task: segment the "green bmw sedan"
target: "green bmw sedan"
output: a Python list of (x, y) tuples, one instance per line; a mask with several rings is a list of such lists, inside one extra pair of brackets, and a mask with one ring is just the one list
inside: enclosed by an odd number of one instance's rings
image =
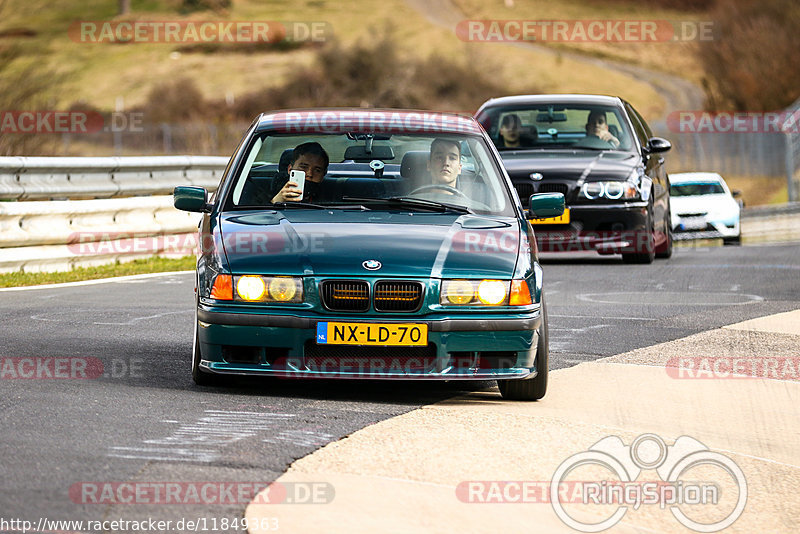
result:
[(224, 375), (258, 375), (291, 378), (496, 380), (504, 399), (537, 400), (546, 393), (548, 370), (548, 327), (541, 266), (530, 220), (560, 216), (565, 206), (561, 193), (535, 194), (521, 202), (488, 135), (472, 117), (422, 111), (346, 109), (287, 110), (258, 116), (233, 154), (214, 195), (199, 187), (183, 186), (174, 188), (175, 208), (203, 214), (199, 228), (192, 375), (198, 385), (212, 385)]

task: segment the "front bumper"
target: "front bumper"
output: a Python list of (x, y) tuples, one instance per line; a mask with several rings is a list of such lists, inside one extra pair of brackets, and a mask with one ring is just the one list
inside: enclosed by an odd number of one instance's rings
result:
[(738, 237), (741, 233), (739, 218), (720, 220), (714, 220), (703, 217), (686, 217), (676, 216), (672, 223), (673, 225), (673, 239), (678, 240), (729, 238)]
[(566, 225), (555, 225), (533, 224), (539, 250), (547, 252), (595, 251), (604, 254), (635, 253), (645, 252), (648, 246), (652, 246), (652, 237), (648, 227), (647, 211), (648, 203), (643, 201), (618, 204), (598, 205), (570, 205), (570, 223)]
[[(288, 378), (403, 379), (473, 380), (526, 378), (536, 376), (536, 356), (541, 318), (539, 309), (524, 313), (484, 314), (476, 318), (451, 315), (419, 316), (334, 316), (245, 313), (200, 304), (197, 313), (198, 338), (201, 355), (200, 367), (209, 372), (225, 374), (258, 375)], [(428, 325), (428, 344), (424, 347), (396, 347), (316, 344), (316, 323), (324, 321), (394, 323), (423, 323)]]

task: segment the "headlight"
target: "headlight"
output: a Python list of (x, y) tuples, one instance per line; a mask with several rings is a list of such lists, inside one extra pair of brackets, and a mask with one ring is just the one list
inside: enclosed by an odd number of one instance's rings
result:
[(243, 276), (238, 279), (236, 286), (237, 295), (243, 300), (252, 301), (256, 301), (262, 298), (266, 289), (266, 285), (263, 279), (257, 276)]
[(439, 303), (444, 306), (500, 306), (508, 304), (510, 280), (443, 280)]
[(236, 300), (250, 302), (265, 302), (298, 303), (303, 302), (303, 288), (302, 279), (298, 277), (275, 277), (247, 275), (234, 277)]
[(598, 182), (585, 182), (581, 188), (581, 196), (586, 199), (593, 200), (600, 198), (605, 198), (610, 200), (629, 199), (637, 198), (639, 193), (637, 187), (632, 182), (626, 181), (600, 181)]
[(505, 301), (507, 293), (507, 285), (498, 280), (484, 280), (479, 283), (477, 294), (481, 303), (492, 306), (501, 304)]

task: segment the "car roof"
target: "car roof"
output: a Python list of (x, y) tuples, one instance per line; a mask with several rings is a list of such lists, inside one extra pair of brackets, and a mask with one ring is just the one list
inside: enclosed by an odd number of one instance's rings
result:
[(718, 173), (710, 172), (688, 172), (684, 173), (670, 173), (669, 177), (671, 184), (700, 181), (707, 181), (724, 182), (723, 178)]
[(591, 94), (537, 94), (535, 95), (520, 95), (495, 98), (491, 99), (483, 104), (480, 108), (500, 106), (509, 106), (531, 104), (569, 104), (618, 106), (622, 103), (622, 99), (615, 96)]
[(469, 114), (446, 113), (427, 110), (343, 108), (317, 108), (315, 109), (304, 109), (284, 110), (263, 114), (258, 117), (256, 131), (261, 132), (308, 134), (366, 133), (409, 134), (424, 134), (483, 135), (483, 127)]

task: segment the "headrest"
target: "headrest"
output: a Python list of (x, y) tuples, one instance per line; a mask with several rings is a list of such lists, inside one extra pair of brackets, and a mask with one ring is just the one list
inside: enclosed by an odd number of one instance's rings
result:
[(294, 149), (290, 148), (284, 150), (281, 155), (279, 160), (278, 169), (278, 173), (281, 175), (288, 174), (288, 167), (291, 162)]
[(408, 179), (419, 179), (425, 175), (427, 171), (427, 167), (429, 156), (429, 151), (409, 151), (404, 154), (401, 164), (401, 176)]

